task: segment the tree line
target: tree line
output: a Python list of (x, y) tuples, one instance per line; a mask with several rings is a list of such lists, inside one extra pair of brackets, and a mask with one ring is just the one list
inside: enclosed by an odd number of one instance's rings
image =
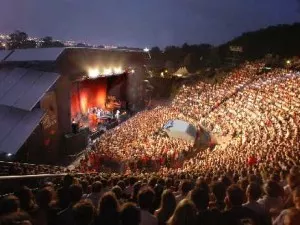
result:
[(229, 66), (234, 66), (245, 61), (251, 61), (261, 59), (266, 57), (270, 61), (277, 61), (286, 58), (291, 58), (300, 54), (300, 23), (295, 23), (290, 25), (282, 25), (272, 26), (252, 32), (246, 32), (230, 41), (219, 46), (213, 46), (209, 44), (191, 45), (185, 44), (181, 46), (167, 46), (164, 50), (154, 46), (150, 51), (153, 59), (153, 68), (159, 68), (158, 64), (165, 69), (172, 71), (176, 70), (180, 67), (186, 67), (190, 72), (194, 72), (205, 69), (214, 69)]

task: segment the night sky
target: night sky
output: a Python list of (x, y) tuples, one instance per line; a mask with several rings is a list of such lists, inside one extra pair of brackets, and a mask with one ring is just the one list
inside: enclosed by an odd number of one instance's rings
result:
[(246, 31), (250, 31), (277, 24), (300, 22), (300, 0), (0, 0), (0, 33), (9, 33), (17, 29), (27, 32), (31, 36), (43, 37), (48, 35), (58, 39), (69, 39), (96, 44), (114, 45), (136, 47), (145, 47), (173, 45), (182, 45), (185, 41), (191, 44), (202, 43), (221, 44)]

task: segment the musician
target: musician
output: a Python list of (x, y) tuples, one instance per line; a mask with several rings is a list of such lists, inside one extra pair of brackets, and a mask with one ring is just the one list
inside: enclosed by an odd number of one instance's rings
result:
[(101, 118), (102, 110), (101, 109), (97, 109), (97, 116), (99, 120)]
[(120, 112), (121, 111), (117, 110), (115, 116), (115, 117), (118, 121), (120, 117)]
[(71, 124), (72, 128), (72, 131), (74, 134), (78, 133), (79, 127), (78, 121), (77, 123), (76, 121), (73, 117), (72, 122), (72, 126)]

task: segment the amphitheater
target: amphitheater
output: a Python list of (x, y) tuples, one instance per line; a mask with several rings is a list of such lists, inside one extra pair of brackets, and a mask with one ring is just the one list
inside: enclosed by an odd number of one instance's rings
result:
[[(299, 73), (282, 69), (273, 69), (270, 73), (260, 74), (259, 70), (264, 67), (263, 63), (246, 63), (228, 74), (223, 82), (215, 85), (205, 83), (200, 81), (182, 86), (170, 105), (166, 106), (157, 106), (153, 109), (141, 112), (116, 128), (108, 132), (99, 140), (95, 144), (93, 152), (83, 160), (79, 169), (86, 172), (86, 165), (83, 161), (89, 161), (89, 165), (98, 164), (97, 155), (102, 155), (126, 163), (133, 161), (141, 161), (141, 165), (150, 164), (164, 171), (196, 171), (204, 173), (211, 169), (220, 171), (245, 169), (249, 158), (254, 157), (258, 168), (265, 168), (272, 167), (286, 169), (298, 163), (299, 152), (295, 149), (299, 149), (299, 123), (300, 91), (299, 87), (300, 77)], [(193, 143), (182, 140), (177, 140), (155, 136), (153, 133), (160, 128), (170, 119), (181, 119), (189, 122), (197, 127), (204, 126), (214, 135), (223, 141), (212, 150), (198, 151), (193, 148)], [(190, 151), (194, 154), (190, 160), (182, 155), (189, 155)], [(164, 162), (170, 161), (172, 166), (166, 168)]]
[[(0, 221), (21, 221), (45, 222), (55, 225), (68, 224), (72, 225), (101, 224), (148, 224), (151, 217), (152, 224), (191, 225), (199, 224), (216, 225), (248, 224), (259, 225), (299, 224), (300, 174), (299, 130), (300, 122), (300, 73), (276, 67), (266, 73), (260, 73), (264, 65), (261, 61), (243, 64), (226, 75), (222, 82), (212, 84), (197, 80), (184, 83), (174, 98), (166, 104), (156, 104), (151, 108), (140, 112), (111, 130), (107, 131), (90, 145), (83, 155), (67, 168), (57, 166), (10, 163), (1, 166), (0, 187), (0, 194), (15, 193), (2, 196), (0, 203)], [(169, 120), (184, 120), (199, 129), (204, 127), (217, 140), (215, 145), (202, 149), (197, 149), (192, 141), (158, 135), (159, 131)], [(183, 209), (187, 211), (182, 216), (189, 219), (186, 223), (173, 223), (175, 215)], [(165, 204), (174, 206), (166, 218), (159, 217)], [(285, 223), (286, 218), (291, 218), (295, 223)], [(128, 210), (133, 210), (137, 214), (128, 216)], [(84, 222), (75, 223), (75, 219), (84, 218)], [(19, 209), (27, 213), (20, 215)]]

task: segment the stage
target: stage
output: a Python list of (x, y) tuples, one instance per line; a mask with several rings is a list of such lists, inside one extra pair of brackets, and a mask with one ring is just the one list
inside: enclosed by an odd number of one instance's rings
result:
[(84, 77), (81, 79), (77, 80), (72, 83), (71, 94), (71, 116), (72, 124), (78, 124), (78, 129), (88, 128), (92, 132), (96, 132), (111, 123), (117, 121), (122, 114), (126, 114), (127, 106), (126, 89), (127, 91), (127, 79), (128, 73), (123, 73), (121, 74), (106, 76), (100, 76), (94, 79)]

